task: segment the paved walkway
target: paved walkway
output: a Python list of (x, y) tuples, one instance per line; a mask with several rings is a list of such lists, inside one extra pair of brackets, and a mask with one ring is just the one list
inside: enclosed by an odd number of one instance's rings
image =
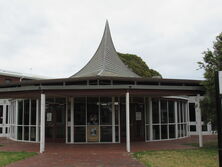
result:
[[(125, 144), (82, 144), (76, 145), (57, 143), (47, 143), (46, 146), (46, 152), (43, 154), (39, 154), (36, 156), (8, 165), (8, 167), (145, 167), (140, 163), (132, 158), (131, 154), (125, 153)], [(176, 149), (184, 149), (193, 148), (185, 143), (197, 143), (198, 139), (196, 135), (188, 138), (184, 139), (156, 142), (150, 142), (146, 143), (142, 142), (136, 142), (132, 143), (131, 147), (133, 152), (139, 151), (150, 150)], [(16, 142), (4, 138), (0, 138), (0, 143), (4, 147), (0, 147), (0, 151), (22, 151), (39, 152), (39, 144)], [(204, 142), (212, 141), (216, 140), (217, 136), (214, 135), (210, 136), (204, 136)]]

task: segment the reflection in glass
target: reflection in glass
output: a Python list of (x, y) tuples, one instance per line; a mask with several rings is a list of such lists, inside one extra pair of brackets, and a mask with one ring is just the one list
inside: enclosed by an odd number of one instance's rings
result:
[(112, 99), (107, 97), (101, 97), (100, 100), (100, 124), (103, 125), (112, 125)]
[(159, 104), (157, 99), (153, 99), (152, 102), (152, 117), (153, 123), (159, 123)]
[(165, 100), (161, 100), (161, 123), (168, 123), (167, 112), (167, 101)]
[(103, 126), (99, 127), (101, 128), (101, 142), (112, 142), (112, 127), (110, 126)]
[(74, 141), (77, 142), (85, 142), (86, 140), (86, 133), (85, 135), (86, 132), (85, 127), (75, 127), (74, 130), (75, 138), (74, 136)]
[(153, 139), (155, 140), (159, 140), (160, 138), (160, 132), (159, 125), (153, 125)]
[(86, 98), (82, 97), (84, 98), (75, 98), (74, 101), (74, 124), (77, 125), (86, 125)]
[(87, 125), (98, 125), (99, 121), (99, 106), (98, 108), (99, 101), (97, 97), (90, 97), (88, 98), (87, 99)]

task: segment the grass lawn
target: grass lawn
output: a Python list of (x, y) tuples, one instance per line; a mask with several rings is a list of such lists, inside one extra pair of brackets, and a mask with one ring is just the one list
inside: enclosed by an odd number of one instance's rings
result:
[(143, 163), (148, 167), (218, 167), (218, 155), (217, 146), (216, 142), (212, 143), (207, 143), (203, 148), (199, 149), (199, 148), (195, 149), (179, 150), (174, 150), (154, 151), (150, 151), (140, 152), (134, 153), (134, 157)]
[(0, 151), (0, 167), (4, 166), (13, 162), (20, 160), (36, 155), (38, 153), (30, 152), (8, 152)]

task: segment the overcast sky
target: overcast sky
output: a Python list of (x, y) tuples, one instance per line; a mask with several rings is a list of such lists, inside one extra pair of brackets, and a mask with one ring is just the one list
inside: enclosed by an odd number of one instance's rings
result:
[(60, 78), (71, 76), (79, 70), (88, 62), (95, 52), (100, 42), (104, 29), (106, 19), (108, 19), (114, 44), (117, 51), (125, 53), (131, 53), (139, 55), (150, 67), (160, 72), (164, 78), (199, 79), (203, 79), (203, 71), (197, 69), (198, 67), (197, 62), (202, 60), (202, 52), (208, 48), (212, 49), (212, 44), (216, 37), (222, 30), (222, 0), (139, 0), (135, 1), (127, 0), (89, 0), (87, 1), (81, 0), (0, 0), (0, 69)]

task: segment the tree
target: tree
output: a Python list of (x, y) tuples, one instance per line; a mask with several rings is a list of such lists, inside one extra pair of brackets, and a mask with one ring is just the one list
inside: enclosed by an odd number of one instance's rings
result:
[(126, 65), (134, 72), (140, 76), (142, 77), (149, 78), (156, 76), (160, 76), (161, 78), (161, 74), (158, 72), (154, 70), (149, 68), (145, 62), (138, 56), (133, 54), (128, 54), (118, 53), (118, 54), (120, 58), (123, 62)]
[(215, 130), (216, 126), (216, 103), (215, 94), (216, 96), (215, 87), (215, 71), (221, 71), (222, 69), (222, 33), (221, 33), (216, 37), (216, 41), (213, 42), (213, 51), (212, 51), (208, 49), (207, 51), (203, 52), (203, 62), (198, 62), (200, 68), (205, 70), (204, 75), (205, 81), (203, 81), (203, 86), (205, 87), (206, 91), (206, 93), (204, 98), (200, 103), (203, 116), (203, 117), (207, 119), (205, 120), (212, 123), (212, 126)]

